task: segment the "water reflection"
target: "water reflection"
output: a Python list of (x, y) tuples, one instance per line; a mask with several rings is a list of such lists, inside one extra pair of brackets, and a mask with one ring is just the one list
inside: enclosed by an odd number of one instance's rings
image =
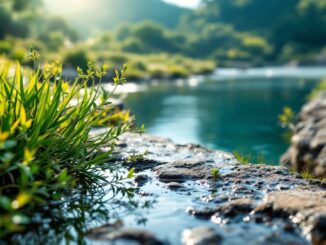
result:
[[(174, 96), (171, 96), (162, 100), (162, 109), (159, 116), (155, 119), (152, 125), (152, 130), (161, 132), (164, 136), (173, 137), (177, 141), (181, 143), (187, 143), (187, 141), (195, 142), (198, 138), (198, 128), (200, 123), (199, 121), (198, 101), (197, 97), (193, 96), (185, 95), (178, 95)], [(170, 113), (173, 111), (177, 111), (179, 113)], [(175, 124), (176, 120), (179, 124)]]
[(65, 200), (47, 205), (39, 207), (35, 210), (33, 216), (25, 234), (17, 234), (7, 239), (9, 244), (54, 244), (69, 243), (86, 244), (84, 237), (88, 229), (90, 224), (95, 225), (96, 223), (109, 222), (111, 215), (114, 211), (107, 212), (104, 198), (107, 194), (103, 189), (99, 189), (94, 192), (77, 193)]
[[(0, 240), (0, 244), (51, 244), (55, 245), (60, 244), (92, 244), (91, 240), (87, 239), (90, 230), (107, 224), (118, 222), (128, 215), (133, 214), (134, 222), (137, 225), (145, 225), (147, 221), (145, 215), (145, 211), (153, 207), (154, 197), (144, 201), (136, 198), (128, 198), (120, 191), (113, 193), (109, 185), (104, 187), (77, 193), (72, 196), (67, 197), (59, 202), (50, 204), (36, 208), (33, 215), (31, 224), (27, 227), (27, 232), (20, 234), (15, 234), (5, 240)], [(136, 188), (135, 194), (139, 191)]]

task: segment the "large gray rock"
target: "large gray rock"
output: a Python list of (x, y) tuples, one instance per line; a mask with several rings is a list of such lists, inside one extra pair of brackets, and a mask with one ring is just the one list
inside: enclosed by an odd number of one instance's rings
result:
[(281, 162), (285, 164), (289, 164), (293, 169), (299, 172), (308, 171), (318, 177), (326, 177), (326, 92), (321, 93), (306, 104), (302, 109), (299, 115), (299, 120), (295, 127), (291, 141), (291, 145), (285, 154), (281, 157)]

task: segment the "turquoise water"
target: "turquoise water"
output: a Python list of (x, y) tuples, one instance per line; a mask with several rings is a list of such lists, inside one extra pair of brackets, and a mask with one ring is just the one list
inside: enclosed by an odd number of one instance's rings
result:
[(178, 143), (197, 143), (213, 149), (219, 149), (229, 151), (237, 151), (245, 155), (251, 155), (254, 162), (258, 158), (263, 158), (265, 163), (278, 164), (280, 156), (287, 149), (286, 130), (281, 128), (278, 122), (278, 117), (284, 106), (291, 106), (297, 113), (308, 98), (306, 98), (319, 79), (326, 75), (326, 70), (322, 68), (298, 70), (280, 68), (275, 69), (253, 69), (245, 72), (240, 70), (223, 70), (209, 77), (191, 79), (187, 81), (162, 81), (149, 85), (142, 91), (129, 94), (126, 100), (126, 104), (137, 117), (137, 124), (144, 123), (147, 129), (147, 133), (170, 138)]

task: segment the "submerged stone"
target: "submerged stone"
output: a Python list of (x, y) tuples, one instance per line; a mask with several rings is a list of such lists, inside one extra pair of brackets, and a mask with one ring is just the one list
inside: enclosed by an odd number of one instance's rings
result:
[(184, 185), (176, 182), (170, 182), (166, 184), (166, 186), (168, 189), (175, 190), (181, 189), (185, 190), (186, 188)]
[(147, 231), (139, 229), (119, 229), (108, 232), (103, 232), (102, 228), (98, 228), (100, 229), (94, 229), (89, 237), (92, 239), (105, 241), (103, 240), (112, 241), (125, 241), (128, 245), (128, 241), (133, 242), (134, 245), (136, 243), (135, 242), (140, 245), (161, 245), (165, 244), (163, 243), (159, 240), (151, 233)]
[(192, 229), (188, 229), (183, 232), (182, 239), (182, 243), (185, 245), (217, 245), (222, 244), (222, 236), (216, 232), (213, 228), (209, 227), (201, 226), (203, 227), (197, 227)]
[(137, 174), (134, 179), (134, 180), (137, 185), (138, 186), (142, 186), (147, 183), (150, 179), (149, 176), (148, 176), (145, 174)]

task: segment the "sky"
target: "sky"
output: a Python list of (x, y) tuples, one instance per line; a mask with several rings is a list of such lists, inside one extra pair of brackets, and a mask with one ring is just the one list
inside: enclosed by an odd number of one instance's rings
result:
[(199, 5), (200, 1), (201, 0), (163, 0), (163, 1), (173, 4), (178, 5), (184, 7), (193, 8)]

